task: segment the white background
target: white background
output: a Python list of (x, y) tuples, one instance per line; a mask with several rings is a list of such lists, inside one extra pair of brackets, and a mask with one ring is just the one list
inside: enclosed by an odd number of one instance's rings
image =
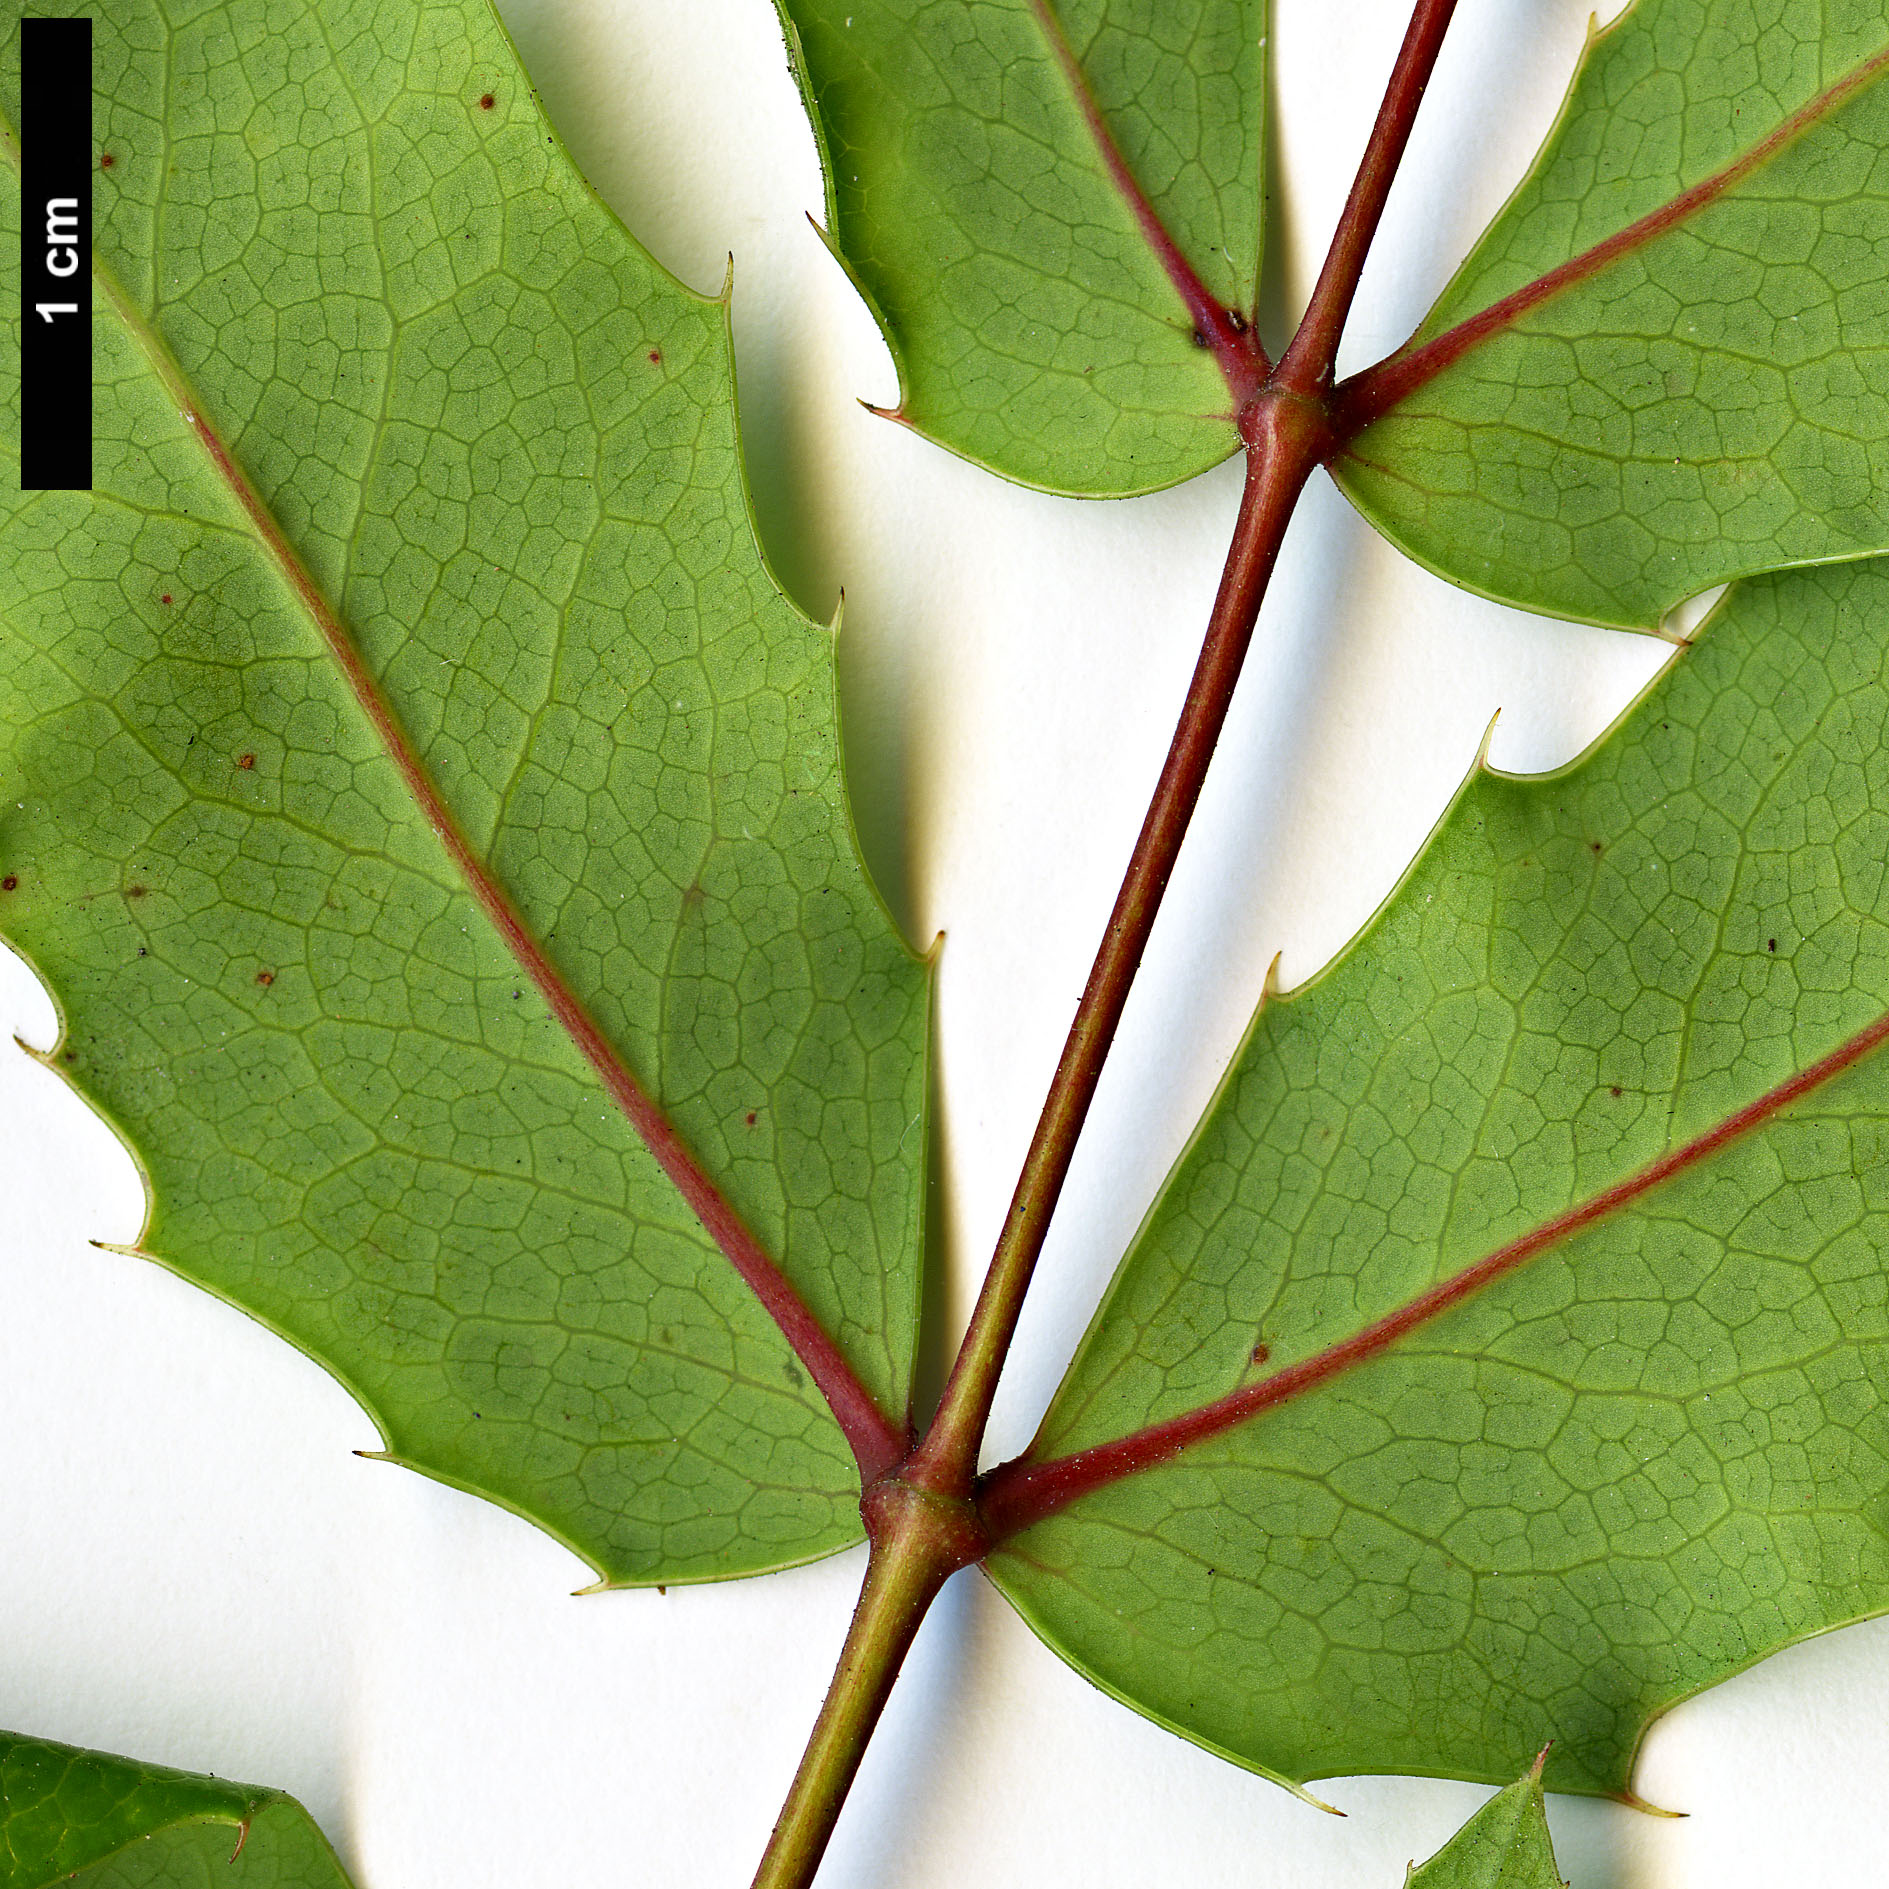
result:
[[(0, 1544), (0, 1724), (293, 1789), (329, 1829), (365, 1889), (745, 1884), (812, 1718), (861, 1573), (862, 1555), (728, 1587), (569, 1598), (588, 1571), (524, 1522), (352, 1451), (376, 1445), (368, 1420), (319, 1369), (237, 1313), (154, 1267), (89, 1245), (135, 1238), (143, 1207), (132, 1162), (48, 1070), (10, 1050), (0, 1054), (0, 1380), (6, 1502)], [(549, 109), (597, 186), (666, 265), (708, 290), (736, 254), (735, 314), (757, 507), (780, 576), (817, 616), (846, 588), (843, 682), (861, 829), (873, 867), (914, 939), (943, 931), (938, 1215), (954, 1324), (970, 1298), (1178, 705), (1236, 506), (1234, 467), (1150, 500), (1086, 505), (1019, 492), (859, 410), (897, 392), (873, 328), (805, 221), (820, 187), (768, 0), (511, 0), (506, 14)], [(1372, 537), (1321, 479), (1308, 496), (1029, 1308), (992, 1440), (1004, 1454), (1023, 1444), (1100, 1288), (1240, 1034), (1275, 950), (1290, 984), (1325, 962), (1384, 896), (1471, 762), (1492, 714), (1498, 765), (1556, 767), (1589, 743), (1660, 663), (1664, 645), (1500, 611), (1425, 577)], [(1395, 1886), (1486, 1794), (1458, 1783), (1354, 1778), (1324, 1785), (1342, 1823), (1148, 1725), (1071, 1675), (974, 1574), (955, 1581), (924, 1631), (835, 1842), (823, 1889), (981, 1884)], [(1552, 1819), (1575, 1889), (1889, 1881), (1889, 1626), (1860, 1626), (1792, 1650), (1671, 1715), (1650, 1738), (1637, 1787), (1688, 1821), (1557, 1799)], [(1399, 341), (1515, 180), (1551, 120), (1587, 25), (1578, 0), (1465, 0), (1359, 306), (1353, 366)], [(1261, 309), (1272, 341), (1310, 283), (1403, 23), (1394, 0), (1278, 0), (1277, 259)], [(0, 1020), (34, 1046), (53, 1042), (54, 1010), (28, 973), (6, 966)]]

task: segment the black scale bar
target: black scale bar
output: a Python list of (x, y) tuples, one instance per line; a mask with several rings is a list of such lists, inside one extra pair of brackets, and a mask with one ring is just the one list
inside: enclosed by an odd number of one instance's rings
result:
[(23, 490), (88, 490), (92, 481), (91, 351), (92, 21), (88, 18), (28, 18), (21, 21), (20, 128), (22, 163), (20, 358), (21, 432), (20, 484)]

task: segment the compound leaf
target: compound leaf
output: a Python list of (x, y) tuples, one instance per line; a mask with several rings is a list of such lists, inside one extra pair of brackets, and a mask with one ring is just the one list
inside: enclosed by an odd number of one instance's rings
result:
[(322, 1834), (299, 1803), (283, 1794), (0, 1731), (0, 1889), (199, 1889), (227, 1883), (234, 1889), (348, 1889), (348, 1878)]
[(1288, 1000), (1269, 1002), (1129, 1253), (1023, 1468), (994, 1478), (989, 1501), (1024, 1526), (992, 1568), (1045, 1640), (1110, 1691), (1207, 1746), (1292, 1783), (1344, 1772), (1437, 1772), (1497, 1783), (1552, 1738), (1551, 1787), (1627, 1795), (1636, 1746), (1654, 1715), (1790, 1641), (1889, 1607), (1889, 1055), (1875, 1050), (1889, 1033), (1889, 561), (1748, 580), (1616, 732), (1571, 773), (1542, 780), (1474, 776), (1402, 887), (1343, 960)]
[[(902, 1435), (918, 1299), (927, 973), (898, 937), (857, 858), (840, 780), (831, 639), (779, 594), (753, 540), (736, 434), (725, 303), (691, 295), (655, 266), (587, 189), (541, 116), (503, 32), (481, 0), (383, 8), (365, 0), (111, 0), (96, 22), (101, 128), (97, 490), (16, 494), (7, 504), (0, 586), (8, 675), (0, 729), (0, 925), (54, 987), (64, 1029), (51, 1061), (122, 1131), (146, 1169), (151, 1207), (140, 1248), (287, 1334), (351, 1387), (402, 1461), (526, 1513), (615, 1581), (711, 1578), (823, 1554), (857, 1537), (857, 1431)], [(845, 1435), (814, 1384), (816, 1352), (859, 1393)], [(738, 1253), (805, 1339), (791, 1347), (728, 1259)]]
[(1878, 0), (1640, 0), (1591, 43), (1557, 127), (1529, 176), (1478, 245), (1401, 358), (1349, 390), (1364, 411), (1391, 405), (1333, 467), (1352, 500), (1393, 540), (1454, 582), (1531, 609), (1631, 627), (1653, 627), (1673, 605), (1736, 576), (1889, 549), (1889, 265), (1881, 236), (1889, 214), (1889, 23)]
[[(1078, 495), (1117, 496), (1163, 487), (1213, 466), (1239, 448), (1228, 387), (1171, 272), (1179, 257), (1221, 305), (1251, 314), (1259, 270), (1266, 16), (1260, 0), (777, 0), (824, 158), (831, 242), (878, 315), (900, 373), (902, 419), (956, 452), (1020, 482)], [(1090, 112), (1179, 253), (1166, 264), (1109, 163)]]

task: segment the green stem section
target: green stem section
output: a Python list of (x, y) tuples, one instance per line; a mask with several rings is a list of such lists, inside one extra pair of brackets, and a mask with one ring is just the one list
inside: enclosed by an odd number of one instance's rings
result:
[[(1418, 0), (1370, 142), (1304, 322), (1281, 364), (1248, 393), (1244, 370), (1231, 375), (1248, 466), (1233, 540), (1183, 711), (1030, 1145), (1006, 1221), (935, 1417), (916, 1449), (876, 1481), (868, 1475), (862, 1505), (871, 1552), (865, 1586), (816, 1727), (754, 1883), (754, 1889), (808, 1889), (867, 1745), (925, 1612), (951, 1572), (985, 1558), (993, 1539), (974, 1501), (977, 1459), (1000, 1374), (1077, 1142), (1219, 738), (1284, 536), (1308, 478), (1341, 445), (1329, 414), (1332, 370), (1341, 329), (1456, 0)], [(1179, 253), (1140, 196), (1091, 102), (1089, 122), (1164, 262)], [(1088, 95), (1046, 0), (1031, 0), (1082, 97)]]
[(1271, 391), (1258, 397), (1242, 420), (1248, 443), (1248, 472), (1232, 546), (1203, 649), (1155, 796), (1068, 1039), (999, 1243), (937, 1416), (906, 1463), (867, 1487), (861, 1504), (871, 1549), (866, 1580), (818, 1721), (754, 1882), (754, 1889), (802, 1889), (811, 1884), (868, 1742), (925, 1613), (949, 1574), (987, 1554), (991, 1542), (971, 1500), (976, 1459), (995, 1386), (1076, 1142), (1230, 703), (1268, 581), (1299, 494), (1329, 442), (1321, 406)]
[(982, 1558), (989, 1545), (969, 1503), (944, 1500), (896, 1478), (873, 1485), (862, 1504), (872, 1545), (866, 1579), (828, 1693), (753, 1883), (753, 1889), (804, 1889), (813, 1882), (845, 1799), (905, 1657), (934, 1598), (953, 1571)]
[(1328, 441), (1321, 407), (1289, 396), (1263, 393), (1242, 419), (1248, 439), (1248, 473), (1231, 551), (1203, 649), (1155, 796), (1077, 1014), (999, 1243), (937, 1416), (907, 1463), (867, 1487), (861, 1503), (871, 1550), (865, 1583), (829, 1691), (754, 1882), (754, 1889), (805, 1889), (812, 1881), (879, 1716), (926, 1611), (951, 1572), (983, 1558), (991, 1543), (970, 1499), (977, 1455), (998, 1375), (1083, 1122), (1226, 714), (1270, 574), (1299, 494)]

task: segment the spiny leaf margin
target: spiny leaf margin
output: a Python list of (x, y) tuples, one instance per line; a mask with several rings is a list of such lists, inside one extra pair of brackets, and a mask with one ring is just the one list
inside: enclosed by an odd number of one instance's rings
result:
[(349, 1880), (325, 1838), (300, 1805), (282, 1793), (0, 1731), (0, 1889), (51, 1889), (55, 1883), (82, 1889), (161, 1889), (184, 1878), (225, 1881), (243, 1889), (347, 1889)]
[[(655, 267), (589, 192), (543, 119), (489, 7), (437, 3), (395, 17), (342, 0), (280, 16), (242, 5), (169, 33), (157, 8), (122, 0), (98, 20), (106, 150), (100, 247), (188, 373), (218, 388), (205, 413), (344, 616), (444, 796), (575, 986), (890, 1411), (903, 1408), (917, 1319), (927, 974), (898, 937), (858, 859), (840, 785), (831, 637), (786, 604), (756, 550), (735, 431), (726, 300), (694, 297)], [(55, 1064), (140, 1152), (153, 1209), (141, 1246), (281, 1330), (339, 1376), (375, 1417), (396, 1459), (531, 1516), (615, 1582), (714, 1578), (829, 1552), (858, 1537), (857, 1474), (798, 1363), (615, 1110), (441, 856), (285, 584), (204, 462), (195, 435), (108, 307), (99, 311), (100, 497), (22, 494), (11, 509), (4, 609), (15, 653), (1, 923), (56, 990), (64, 1026)], [(210, 174), (234, 162), (248, 191), (218, 205)]]
[[(1889, 1291), (1880, 1254), (1889, 1247), (1889, 1058), (1876, 1053), (1750, 1135), (1336, 1378), (1026, 1530), (991, 1563), (998, 1584), (1055, 1650), (1137, 1709), (1281, 1782), (1370, 1770), (1499, 1780), (1552, 1736), (1554, 1787), (1629, 1796), (1633, 1756), (1653, 1716), (1784, 1644), (1889, 1606)], [(1119, 1271), (1030, 1454), (1058, 1459), (1308, 1361), (1504, 1243), (1695, 1137), (1889, 1012), (1889, 688), (1882, 673), (1889, 567), (1880, 561), (1748, 581), (1613, 736), (1570, 772), (1541, 782), (1477, 775), (1373, 927), (1313, 984), (1267, 1007)]]
[(1268, 26), (1267, 0), (1190, 0), (1164, 9), (1158, 32), (1133, 0), (775, 0), (826, 181), (826, 241), (877, 318), (900, 375), (898, 418), (958, 455), (1025, 486), (1073, 496), (1124, 497), (1160, 489), (1212, 468), (1239, 449), (1227, 383), (1108, 168), (1051, 39), (1064, 38), (1123, 158), (1186, 262), (1223, 306), (1252, 315), (1260, 268)]
[(1556, 1863), (1547, 1822), (1539, 1766), (1499, 1792), (1432, 1857), (1408, 1872), (1405, 1889), (1568, 1889)]
[[(1739, 576), (1888, 550), (1889, 357), (1880, 340), (1889, 279), (1875, 236), (1889, 203), (1889, 32), (1872, 0), (1822, 6), (1791, 0), (1638, 0), (1590, 41), (1557, 124), (1534, 165), (1402, 354), (1342, 392), (1373, 406), (1430, 356), (1467, 344), (1458, 358), (1404, 394), (1333, 463), (1339, 485), (1372, 523), (1417, 560), (1462, 587), (1536, 612), (1649, 630), (1679, 603)], [(1572, 267), (1574, 278), (1536, 305), (1532, 287)]]

